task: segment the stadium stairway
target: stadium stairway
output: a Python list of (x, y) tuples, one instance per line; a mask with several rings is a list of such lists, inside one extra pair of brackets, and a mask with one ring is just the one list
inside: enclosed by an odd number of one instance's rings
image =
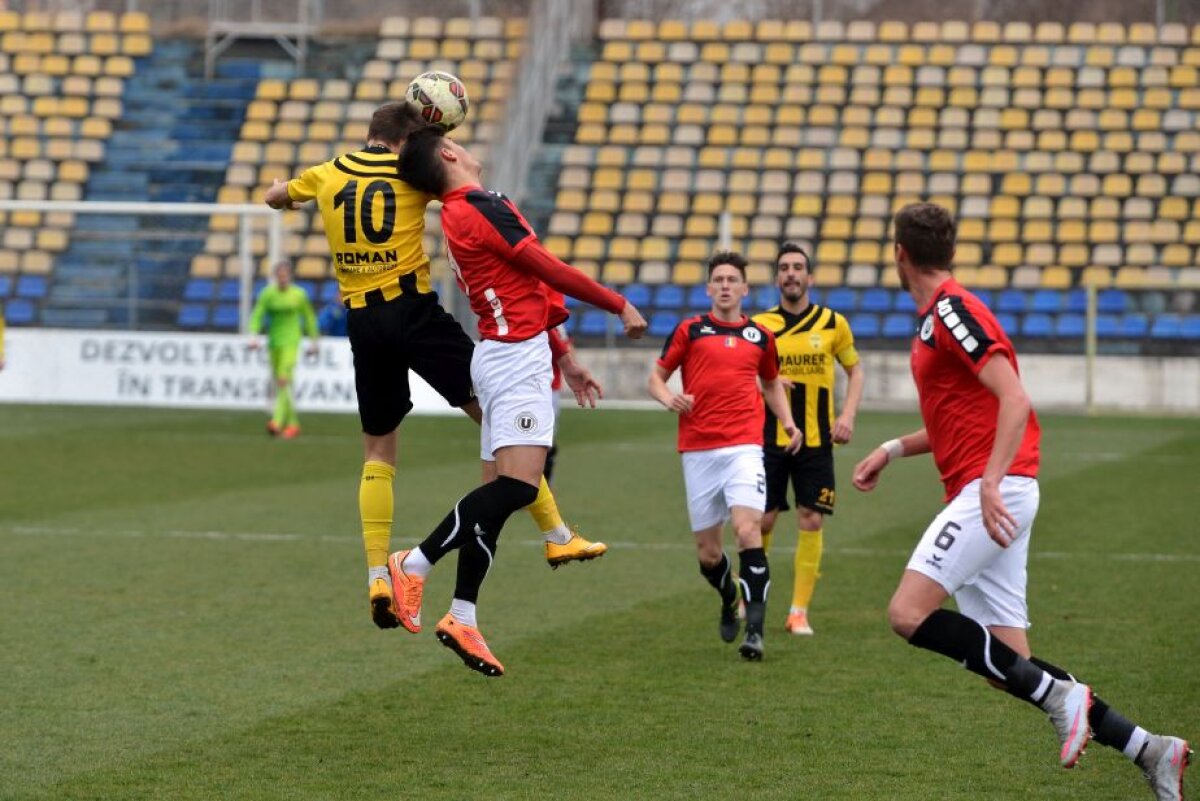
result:
[[(108, 144), (104, 160), (90, 176), (83, 199), (101, 201), (213, 202), (223, 180), (233, 143), (238, 138), (245, 111), (258, 83), (257, 67), (233, 60), (212, 81), (203, 80), (200, 47), (186, 40), (157, 41), (151, 56), (138, 61), (135, 73), (125, 84), (123, 113)], [(43, 316), (44, 324), (63, 327), (112, 327), (171, 328), (175, 324), (177, 300), (181, 294), (192, 256), (204, 246), (207, 218), (152, 215), (78, 215), (71, 245), (59, 259)], [(140, 302), (137, 310), (128, 302), (131, 288)]]

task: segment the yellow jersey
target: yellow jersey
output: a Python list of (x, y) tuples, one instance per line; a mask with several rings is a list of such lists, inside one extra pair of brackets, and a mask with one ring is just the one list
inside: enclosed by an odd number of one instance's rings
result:
[(297, 201), (317, 200), (343, 300), (354, 305), (361, 303), (363, 295), (370, 290), (388, 288), (398, 295), (398, 278), (414, 272), (418, 292), (431, 292), (429, 260), (423, 248), (426, 206), (434, 197), (410, 187), (397, 176), (397, 156), (381, 146), (372, 146), (360, 151), (339, 156), (328, 162), (310, 168), (287, 184), (289, 197)]
[[(754, 316), (753, 320), (771, 331), (775, 335), (780, 377), (793, 383), (789, 398), (794, 419), (804, 432), (806, 447), (828, 447), (832, 445), (831, 430), (835, 417), (833, 399), (835, 380), (834, 360), (846, 367), (852, 367), (859, 362), (851, 330), (844, 316), (826, 307), (811, 303), (802, 313), (792, 314), (778, 306)], [(786, 446), (789, 440), (777, 418), (767, 409), (764, 442), (767, 448)]]

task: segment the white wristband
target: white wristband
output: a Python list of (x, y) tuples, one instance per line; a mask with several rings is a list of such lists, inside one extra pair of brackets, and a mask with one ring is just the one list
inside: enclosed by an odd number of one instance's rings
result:
[(889, 462), (893, 460), (904, 456), (904, 447), (900, 439), (892, 439), (883, 443), (879, 446), (887, 453)]

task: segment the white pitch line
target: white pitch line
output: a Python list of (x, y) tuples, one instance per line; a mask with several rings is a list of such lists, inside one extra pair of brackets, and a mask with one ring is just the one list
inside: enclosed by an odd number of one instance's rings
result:
[[(168, 530), (154, 531), (133, 529), (113, 530), (23, 525), (0, 525), (0, 530), (20, 536), (73, 536), (127, 538), (143, 538), (164, 537), (174, 539), (251, 542), (318, 542), (342, 544), (361, 541), (358, 535), (314, 535), (302, 533)], [(1200, 554), (1127, 553), (1113, 552), (1064, 552), (1035, 550), (1030, 552), (1034, 559), (1097, 559), (1115, 561), (1155, 563), (1200, 563)], [(694, 550), (693, 542), (685, 540), (668, 542), (607, 542), (610, 548), (624, 550), (662, 551)], [(848, 556), (902, 558), (911, 555), (911, 550), (836, 546), (824, 549), (829, 554)], [(516, 539), (504, 541), (508, 544), (529, 547), (542, 547), (543, 541), (539, 539)], [(419, 543), (420, 539), (395, 537), (395, 543), (410, 545)], [(791, 553), (795, 548), (778, 546), (777, 551)]]

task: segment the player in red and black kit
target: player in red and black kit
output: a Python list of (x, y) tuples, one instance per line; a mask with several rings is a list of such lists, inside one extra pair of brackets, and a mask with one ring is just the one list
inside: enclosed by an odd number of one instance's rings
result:
[[(679, 414), (678, 446), (682, 459), (690, 522), (696, 543), (701, 572), (721, 597), (719, 632), (725, 642), (733, 642), (738, 632), (736, 609), (738, 595), (721, 539), (725, 520), (732, 518), (740, 556), (738, 580), (746, 606), (746, 634), (738, 652), (749, 661), (763, 658), (763, 625), (770, 567), (762, 545), (761, 522), (766, 498), (763, 459), (764, 399), (791, 440), (786, 450), (794, 455), (802, 446), (803, 433), (796, 428), (784, 386), (780, 380), (775, 340), (771, 332), (742, 313), (742, 300), (747, 296), (746, 259), (734, 252), (719, 252), (709, 260), (707, 291), (713, 302), (710, 312), (683, 320), (669, 337), (648, 381), (649, 393), (669, 410)], [(665, 383), (676, 369), (682, 369), (682, 393), (675, 393)]]
[[(1069, 768), (1076, 763), (1090, 737), (1121, 752), (1141, 768), (1158, 800), (1182, 799), (1183, 773), (1191, 750), (1181, 738), (1152, 734), (1124, 718), (1064, 670), (1031, 655), (1027, 637), (1026, 566), (1030, 536), (1039, 501), (1038, 475), (1040, 426), (1020, 380), (1014, 347), (987, 306), (956, 282), (951, 273), (956, 227), (950, 212), (932, 203), (906, 205), (895, 217), (895, 255), (901, 284), (912, 296), (918, 309), (919, 328), (910, 348), (912, 369), (925, 428), (879, 446), (856, 466), (852, 482), (862, 492), (874, 489), (885, 466), (894, 458), (932, 453), (946, 491), (947, 506), (929, 526), (908, 564), (888, 609), (892, 629), (911, 644), (950, 657), (1005, 691), (1047, 712), (1061, 740), (1060, 763)], [(952, 594), (958, 611), (941, 608)]]
[(459, 550), (457, 581), (450, 610), (437, 625), (437, 639), (457, 653), (468, 666), (489, 676), (503, 676), (503, 666), (490, 651), (475, 622), (477, 596), (495, 555), (498, 535), (511, 513), (532, 503), (537, 494), (548, 449), (553, 440), (552, 359), (557, 361), (581, 405), (593, 404), (601, 387), (547, 331), (565, 322), (568, 313), (554, 289), (619, 315), (628, 337), (639, 338), (647, 324), (633, 304), (554, 257), (543, 247), (511, 200), (480, 186), (481, 165), (462, 146), (443, 136), (440, 128), (428, 127), (409, 135), (399, 157), (399, 175), (408, 185), (442, 199), (442, 223), (450, 264), (478, 319), (479, 342), (471, 358), (471, 377), (482, 408), (481, 455), (485, 463), (484, 484), (459, 500), (449, 514), (417, 548), (390, 555), (389, 568), (402, 619), (418, 622), (425, 578), (437, 562), (451, 550)]

